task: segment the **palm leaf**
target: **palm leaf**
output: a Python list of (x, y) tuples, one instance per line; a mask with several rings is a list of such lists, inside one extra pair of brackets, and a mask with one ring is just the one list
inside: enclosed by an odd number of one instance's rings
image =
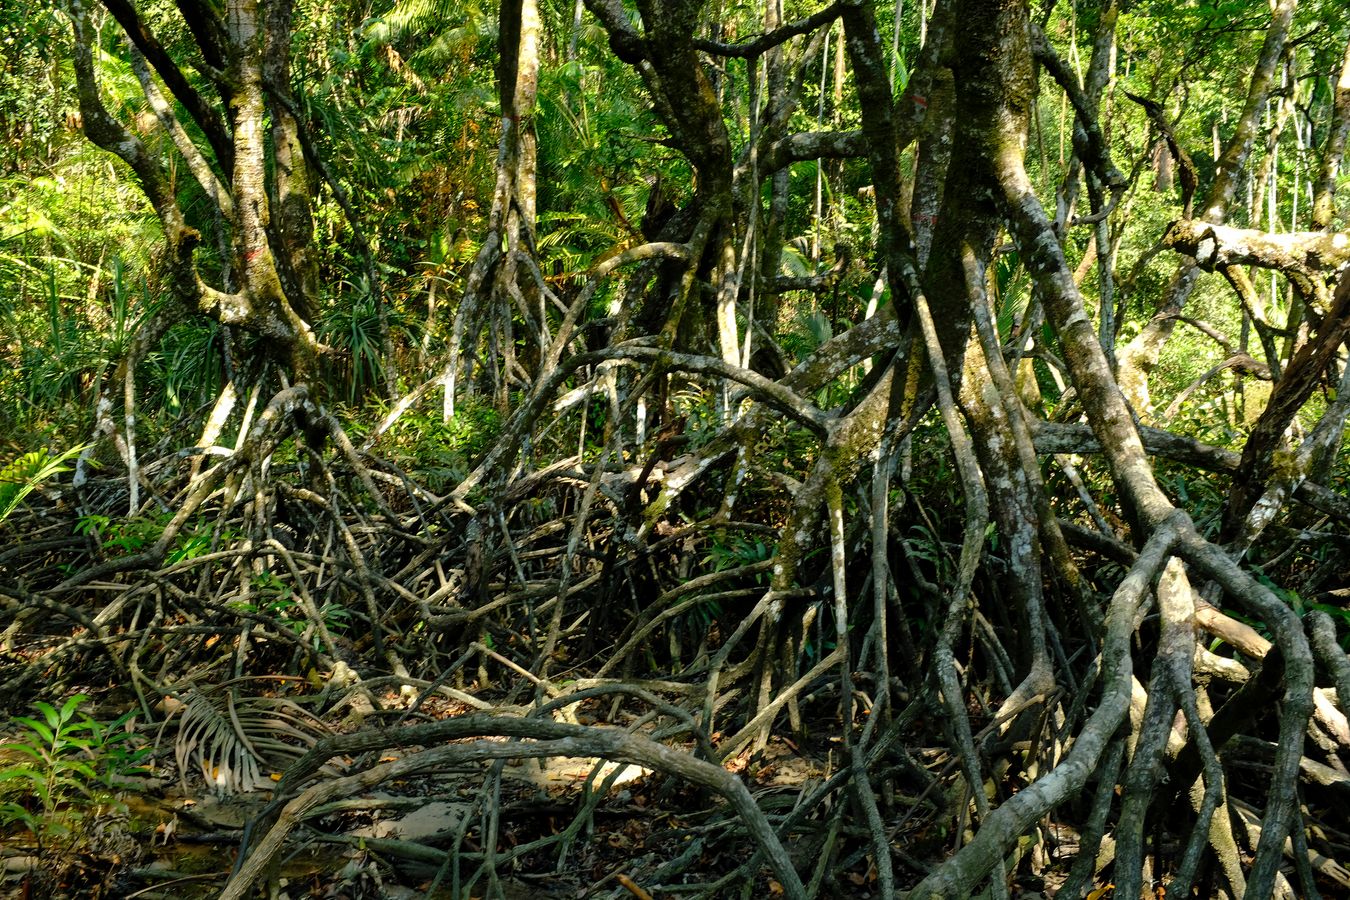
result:
[(289, 699), (273, 697), (236, 697), (234, 691), (222, 685), (203, 689), (189, 688), (177, 698), (184, 704), (174, 749), (181, 780), (191, 771), (198, 771), (219, 796), (270, 788), (273, 775), (279, 773), (329, 732), (323, 723)]
[(55, 455), (51, 455), (41, 451), (34, 451), (18, 458), (0, 470), (0, 522), (4, 521), (33, 490), (50, 477), (68, 471), (67, 463), (86, 449), (84, 444)]

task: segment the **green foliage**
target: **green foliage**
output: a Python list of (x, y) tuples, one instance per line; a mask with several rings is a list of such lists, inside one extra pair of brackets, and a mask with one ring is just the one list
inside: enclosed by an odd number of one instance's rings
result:
[(222, 384), (221, 359), (222, 330), (213, 322), (192, 321), (177, 324), (166, 333), (155, 350), (147, 356), (140, 375), (142, 403), (146, 404), (149, 412), (174, 417), (197, 409), (210, 402), (218, 393)]
[[(346, 385), (346, 402), (355, 403), (371, 391), (378, 391), (383, 384), (384, 353), (380, 328), (380, 312), (377, 300), (363, 276), (345, 285), (351, 293), (340, 301), (329, 305), (315, 330), (322, 341), (337, 350), (337, 361), (330, 368), (329, 383)], [(386, 308), (385, 315), (391, 334), (412, 338), (411, 321), (396, 310)]]
[[(35, 125), (51, 129), (45, 149), (24, 142), (12, 169), (0, 169), (0, 358), (0, 431), (42, 433), (51, 424), (66, 424), (67, 409), (78, 409), (97, 384), (108, 361), (119, 358), (158, 294), (150, 274), (150, 250), (158, 244), (159, 225), (139, 189), (107, 155), (91, 146), (63, 120)], [(61, 111), (74, 101), (63, 86), (52, 102)], [(7, 100), (0, 91), (0, 108)]]
[[(1182, 405), (1177, 414), (1168, 424), (1171, 429), (1188, 435), (1208, 444), (1239, 450), (1245, 440), (1246, 423), (1237, 420), (1236, 398), (1232, 388), (1231, 376), (1227, 373), (1221, 373), (1199, 389)], [(1263, 408), (1264, 404), (1259, 403), (1257, 409)], [(1163, 397), (1172, 395), (1164, 392)]]
[(162, 533), (167, 520), (162, 521), (140, 517), (123, 521), (115, 521), (106, 515), (92, 514), (80, 518), (75, 531), (80, 534), (97, 534), (103, 546), (128, 555), (137, 553), (153, 545)]
[[(116, 255), (102, 269), (63, 257), (48, 256), (32, 261), (3, 257), (3, 246), (0, 242), (0, 285), (10, 279), (18, 294), (0, 301), (0, 325), (17, 341), (7, 348), (0, 344), (0, 360), (9, 363), (0, 373), (0, 418), (27, 427), (39, 426), (70, 403), (86, 400), (97, 390), (107, 369), (124, 356), (142, 322), (158, 308), (158, 299), (144, 275), (132, 275), (131, 263)], [(95, 303), (86, 295), (93, 289), (99, 294)]]
[(941, 581), (949, 575), (951, 560), (950, 555), (944, 552), (941, 536), (925, 525), (916, 524), (910, 527), (909, 537), (905, 541), (906, 551), (909, 555), (930, 565), (935, 575), (933, 581)]
[(33, 451), (22, 456), (0, 469), (0, 523), (4, 522), (27, 496), (49, 478), (70, 470), (67, 464), (84, 450), (86, 446), (81, 445), (55, 455), (42, 451)]
[[(496, 133), (480, 113), (495, 102), (490, 52), (496, 32), (496, 13), (480, 4), (447, 3), (442, 0), (403, 0), (370, 5), (314, 4), (309, 16), (298, 16), (296, 69), (305, 108), (326, 160), (349, 186), (353, 202), (363, 211), (361, 224), (388, 279), (389, 297), (403, 295), (402, 273), (416, 271), (441, 251), (437, 267), (466, 261), (463, 235), (476, 232), (482, 208), (490, 201)], [(349, 279), (357, 255), (344, 215), (333, 203), (320, 203), (316, 210), (317, 234), (331, 236), (322, 248), (323, 283), (338, 285)], [(368, 292), (358, 287), (329, 298), (338, 309)], [(334, 33), (350, 35), (350, 41), (333, 42)]]
[(597, 255), (630, 240), (632, 227), (640, 222), (649, 193), (648, 176), (660, 175), (668, 192), (678, 181), (670, 164), (653, 153), (647, 137), (659, 128), (646, 106), (637, 101), (640, 93), (631, 69), (605, 57), (596, 65), (573, 59), (540, 72), (539, 114), (540, 234), (538, 244), (546, 271), (564, 277), (584, 271)]
[[(251, 584), (255, 592), (250, 600), (233, 601), (227, 605), (241, 612), (266, 614), (291, 630), (297, 637), (302, 636), (311, 626), (302, 606), (297, 600), (290, 586), (269, 569), (252, 578)], [(350, 610), (338, 603), (326, 602), (319, 610), (328, 632), (342, 634), (350, 628), (352, 618)], [(316, 634), (311, 642), (316, 650), (320, 649), (319, 639)]]
[(468, 397), (457, 403), (454, 416), (447, 422), (442, 421), (438, 410), (414, 408), (407, 411), (385, 437), (381, 444), (411, 471), (418, 473), (432, 489), (439, 490), (460, 482), (481, 459), (500, 433), (502, 421), (500, 413), (482, 398)]
[(54, 4), (42, 3), (23, 4), (7, 3), (0, 10), (0, 52), (5, 62), (0, 67), (0, 172), (16, 171), (34, 155), (48, 156), (60, 139), (62, 108), (70, 101), (55, 91), (53, 82), (63, 66), (65, 29)]
[(1174, 476), (1162, 479), (1163, 484), (1170, 487), (1179, 505), (1186, 509), (1194, 520), (1197, 528), (1208, 537), (1213, 538), (1220, 527), (1225, 495), (1213, 479), (1190, 471), (1178, 471)]
[[(154, 546), (161, 538), (172, 516), (168, 512), (155, 516), (142, 516), (119, 521), (102, 514), (87, 514), (79, 519), (75, 526), (76, 534), (96, 536), (105, 550), (117, 551), (117, 555), (133, 555)], [(174, 545), (165, 557), (165, 564), (170, 565), (199, 557), (222, 543), (228, 544), (241, 536), (227, 529), (217, 536), (207, 527), (185, 527), (178, 533)]]
[(19, 728), (16, 736), (0, 745), (0, 824), (18, 824), (33, 834), (40, 851), (75, 837), (81, 824), (117, 804), (116, 792), (129, 786), (122, 779), (145, 772), (143, 764), (151, 751), (139, 741), (128, 713), (110, 724), (99, 723), (80, 709), (90, 699), (81, 693), (67, 699), (59, 708), (41, 700), (34, 704), (37, 716), (14, 716), (11, 723)]
[(716, 572), (744, 566), (770, 559), (774, 551), (773, 546), (762, 541), (740, 534), (730, 534), (719, 538), (710, 545), (704, 560), (704, 564)]
[(718, 412), (715, 392), (704, 390), (700, 384), (690, 382), (671, 392), (670, 400), (677, 413), (685, 419), (684, 433), (688, 438), (691, 447), (702, 447), (717, 434), (721, 426), (721, 418)]

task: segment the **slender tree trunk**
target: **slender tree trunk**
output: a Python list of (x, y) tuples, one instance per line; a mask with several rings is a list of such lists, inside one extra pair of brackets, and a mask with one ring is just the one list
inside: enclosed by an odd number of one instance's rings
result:
[[(1215, 179), (1202, 206), (1202, 220), (1222, 225), (1244, 176), (1244, 169), (1260, 124), (1260, 115), (1268, 97), (1285, 47), (1297, 0), (1279, 0), (1271, 8), (1271, 20), (1250, 82), (1246, 101), (1234, 130), (1217, 162)], [(1157, 312), (1137, 337), (1120, 351), (1119, 370), (1121, 387), (1133, 408), (1143, 417), (1151, 411), (1148, 379), (1194, 287), (1198, 275), (1193, 261), (1183, 261), (1175, 272)]]
[(1343, 160), (1350, 131), (1350, 44), (1348, 42), (1334, 89), (1332, 119), (1322, 157), (1314, 192), (1312, 211), (1312, 230), (1327, 230), (1332, 222), (1336, 184)]
[(444, 390), (443, 417), (447, 422), (454, 414), (462, 360), (466, 375), (485, 331), (490, 355), (494, 346), (507, 352), (507, 364), (500, 370), (493, 364), (482, 374), (492, 383), (499, 406), (506, 403), (507, 383), (513, 376), (509, 359), (514, 358), (513, 341), (502, 342), (499, 336), (510, 328), (511, 302), (518, 298), (523, 318), (536, 327), (531, 341), (535, 354), (541, 359), (548, 342), (543, 308), (533, 274), (519, 272), (520, 264), (535, 265), (533, 250), (537, 200), (537, 144), (534, 122), (538, 84), (540, 21), (536, 0), (511, 0), (500, 5), (498, 25), (498, 95), (502, 113), (495, 187), (485, 240), (471, 266), (454, 320), (447, 363), (440, 380)]
[(263, 75), (268, 91), (267, 114), (271, 122), (274, 191), (271, 197), (278, 269), (286, 285), (288, 297), (294, 298), (297, 313), (307, 322), (313, 322), (317, 313), (318, 291), (318, 268), (313, 251), (313, 224), (312, 201), (314, 185), (306, 163), (299, 135), (299, 125), (291, 111), (295, 103), (290, 98), (290, 47), (293, 10), (291, 0), (271, 0), (265, 14), (264, 65)]

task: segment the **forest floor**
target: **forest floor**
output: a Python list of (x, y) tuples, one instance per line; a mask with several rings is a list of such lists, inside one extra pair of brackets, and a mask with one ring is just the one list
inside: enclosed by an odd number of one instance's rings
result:
[[(992, 760), (976, 783), (949, 738), (951, 712), (919, 678), (884, 680), (860, 662), (838, 673), (848, 644), (823, 626), (830, 564), (820, 559), (791, 593), (793, 672), (780, 671), (783, 657), (750, 650), (730, 657), (774, 566), (753, 523), (664, 518), (645, 544), (623, 548), (627, 490), (602, 493), (606, 470), (572, 461), (538, 470), (500, 490), (503, 506), (467, 512), (419, 487), (394, 466), (350, 456), (305, 469), (288, 454), (291, 425), (279, 414), (267, 470), (243, 452), (198, 474), (181, 456), (149, 463), (155, 493), (136, 517), (116, 518), (127, 506), (118, 478), (96, 483), (82, 512), (55, 490), (5, 523), (18, 538), (0, 549), (0, 710), (12, 716), (0, 729), (0, 895), (17, 897), (166, 898), (313, 898), (641, 898), (881, 897), (884, 861), (903, 892), (972, 840), (977, 791), (1006, 806), (1070, 743), (1047, 706), (1018, 734), (1003, 733), (994, 656), (951, 654), (970, 682), (960, 696), (972, 743)], [(1088, 861), (1084, 886), (1100, 900), (1106, 853), (1079, 854), (1079, 829), (1115, 784), (1113, 774), (1076, 793), (1011, 845), (1005, 871), (1010, 898), (1054, 896), (1078, 855)], [(1248, 861), (1259, 837), (1257, 799), (1269, 793), (1278, 703), (1216, 679), (1209, 692), (1216, 708), (1241, 707), (1248, 727), (1225, 751), (1233, 820), (1246, 842), (1232, 854)], [(1350, 844), (1341, 795), (1350, 783), (1333, 751), (1303, 762), (1305, 817), (1318, 844), (1308, 859), (1326, 896), (1347, 896), (1350, 876), (1332, 856)], [(1168, 808), (1146, 839), (1145, 865), (1164, 874), (1184, 849)], [(610, 516), (579, 514), (594, 496), (609, 497)], [(1013, 634), (1011, 622), (987, 623), (975, 640)], [(1213, 866), (1196, 883), (1197, 896), (1212, 896)], [(718, 545), (717, 532), (736, 526), (747, 535)], [(760, 685), (790, 677), (767, 702)], [(1092, 709), (1085, 687), (1071, 713)]]
[[(502, 895), (508, 899), (605, 897), (746, 896), (744, 884), (718, 886), (718, 880), (738, 870), (753, 847), (728, 827), (722, 803), (715, 797), (642, 768), (586, 758), (514, 761), (501, 767), (496, 854), (511, 860), (498, 871)], [(153, 753), (143, 761), (147, 773), (120, 782), (121, 789), (98, 810), (66, 809), (69, 833), (47, 832), (43, 848), (36, 845), (34, 831), (13, 825), (0, 834), (1, 897), (184, 898), (216, 897), (229, 875), (244, 830), (267, 809), (270, 791), (219, 795), (196, 772), (178, 773), (173, 748), (146, 734)], [(457, 873), (447, 850), (457, 846), (467, 860), (481, 859), (483, 848), (475, 838), (488, 765), (388, 782), (378, 790), (332, 803), (331, 811), (313, 816), (275, 872), (276, 897), (363, 900), (484, 896), (483, 884), (456, 890), (453, 881), (467, 878), (475, 865)], [(761, 751), (729, 761), (765, 811), (785, 811), (801, 800), (803, 788), (829, 777), (837, 763), (838, 738), (826, 738), (803, 745), (776, 737)], [(876, 873), (864, 857), (832, 882), (830, 896), (875, 897)], [(826, 837), (823, 828), (813, 834), (808, 828), (790, 848), (799, 867), (808, 872)], [(433, 698), (420, 706), (421, 718), (432, 721), (470, 712), (469, 706)], [(783, 889), (765, 866), (751, 896), (780, 896)], [(606, 712), (597, 701), (583, 704), (576, 717), (588, 724)], [(409, 703), (392, 692), (382, 700), (390, 713)], [(576, 817), (589, 799), (594, 808), (584, 823)], [(577, 832), (574, 843), (556, 841), (569, 828)], [(613, 779), (601, 797), (598, 782)], [(102, 705), (103, 718), (115, 711)]]

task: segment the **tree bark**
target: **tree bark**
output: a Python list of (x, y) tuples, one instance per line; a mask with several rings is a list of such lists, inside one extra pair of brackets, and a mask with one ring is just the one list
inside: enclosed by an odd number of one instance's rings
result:
[[(320, 348), (308, 324), (315, 306), (309, 199), (312, 190), (305, 173), (288, 107), (273, 107), (274, 139), (269, 148), (264, 114), (271, 83), (285, 85), (289, 72), (290, 0), (232, 0), (224, 21), (208, 9), (189, 5), (195, 32), (211, 41), (202, 54), (223, 64), (216, 80), (229, 104), (222, 114), (188, 84), (180, 71), (128, 0), (108, 0), (107, 5), (127, 36), (206, 135), (215, 159), (215, 169), (190, 146), (143, 64), (137, 69), (148, 103), (188, 160), (188, 166), (229, 228), (232, 242), (226, 268), (238, 281), (215, 288), (204, 281), (192, 256), (201, 236), (189, 226), (163, 173), (167, 162), (153, 154), (138, 137), (110, 115), (100, 97), (92, 59), (93, 34), (84, 0), (73, 0), (67, 6), (75, 37), (75, 69), (84, 131), (92, 142), (130, 164), (160, 220), (164, 231), (174, 294), (192, 312), (247, 329), (266, 339), (262, 345), (297, 382), (314, 377)], [(274, 216), (267, 175), (269, 167), (277, 169), (277, 196), (282, 209)]]

